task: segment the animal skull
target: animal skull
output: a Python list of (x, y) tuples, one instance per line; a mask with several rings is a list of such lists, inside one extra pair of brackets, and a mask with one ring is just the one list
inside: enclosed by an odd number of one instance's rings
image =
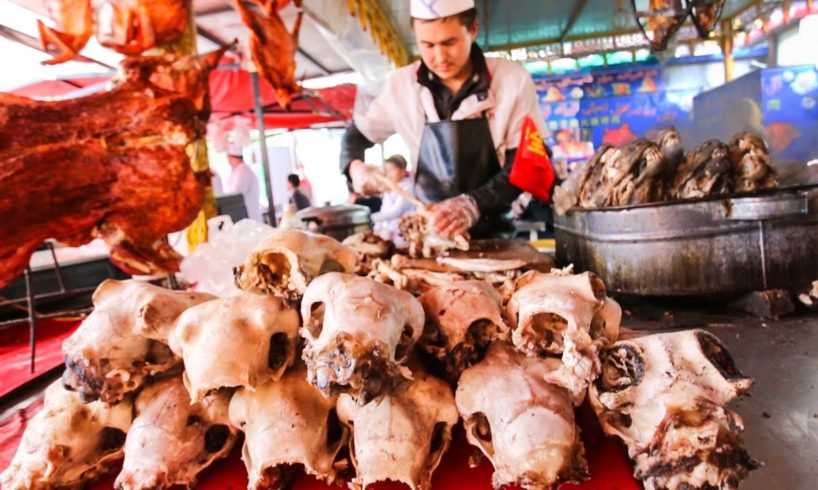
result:
[(635, 461), (636, 475), (644, 480), (646, 490), (673, 488), (707, 488), (734, 489), (750, 470), (758, 467), (743, 448), (739, 432), (744, 429), (741, 417), (725, 407), (727, 403), (748, 390), (753, 381), (740, 373), (725, 346), (713, 335), (701, 330), (653, 335), (617, 342), (604, 353), (601, 374), (589, 391), (591, 402), (606, 433), (619, 436), (627, 444), (630, 456)]
[(7, 490), (47, 490), (55, 488), (80, 488), (104, 475), (122, 458), (125, 439), (133, 418), (131, 401), (125, 401), (110, 407), (100, 400), (85, 404), (78, 393), (65, 390), (57, 380), (47, 388), (43, 407), (28, 423), (16, 453), (9, 466), (0, 476), (1, 487)]
[(341, 272), (354, 273), (358, 258), (354, 250), (325, 235), (320, 235), (304, 231), (303, 230), (278, 230), (259, 244), (244, 263), (235, 270), (237, 287), (244, 290), (283, 296), (289, 299), (296, 299), (302, 296), (308, 284), (316, 277), (327, 272)]
[(167, 372), (179, 367), (181, 363), (167, 345), (169, 333), (180, 314), (191, 306), (211, 300), (214, 296), (202, 293), (173, 291), (135, 280), (118, 281), (106, 279), (93, 294), (94, 310), (74, 333), (64, 341), (62, 349), (66, 366), (62, 381), (67, 389), (77, 390), (85, 401), (99, 399), (112, 404), (122, 400), (125, 395), (139, 389), (150, 376)]
[(496, 289), (483, 281), (467, 280), (450, 283), (428, 291), (418, 298), (426, 313), (426, 325), (419, 343), (423, 349), (443, 363), (447, 379), (455, 382), (462, 371), (481, 359), (492, 341), (509, 339), (509, 329), (502, 316), (502, 299)]
[(491, 461), (495, 470), (492, 481), (495, 488), (514, 483), (528, 489), (556, 488), (562, 482), (584, 480), (587, 476), (587, 466), (583, 456), (583, 447), (579, 438), (579, 429), (575, 422), (571, 394), (564, 388), (547, 382), (546, 378), (557, 370), (560, 363), (559, 359), (527, 357), (505, 343), (494, 343), (482, 361), (463, 372), (456, 391), (456, 403), (463, 420), (469, 442), (479, 448)]
[(225, 393), (216, 393), (192, 404), (180, 375), (153, 382), (140, 392), (135, 401), (136, 416), (125, 440), (125, 457), (122, 470), (115, 482), (116, 490), (149, 490), (169, 488), (174, 485), (192, 487), (196, 482), (196, 475), (216, 460), (229, 454), (239, 433), (227, 425), (227, 415), (229, 396)]
[(320, 389), (326, 397), (338, 393), (348, 393), (360, 403), (364, 404), (387, 393), (402, 380), (411, 378), (411, 374), (404, 364), (415, 343), (422, 334), (424, 322), (423, 308), (411, 294), (369, 279), (341, 273), (328, 273), (316, 279), (308, 287), (301, 303), (301, 314), (303, 321), (302, 335), (307, 341), (302, 355), (307, 365), (309, 381)]
[(352, 430), (353, 438), (350, 442), (350, 454), (358, 476), (351, 482), (354, 489), (364, 488), (376, 482), (390, 480), (404, 483), (414, 490), (430, 490), (433, 472), (439, 464), (450, 443), (452, 427), (459, 421), (452, 389), (444, 382), (419, 369), (413, 369), (414, 379), (398, 388), (391, 394), (360, 407), (350, 395), (342, 394), (338, 401), (338, 416)]
[(335, 409), (336, 398), (327, 399), (314, 387), (306, 381), (306, 368), (302, 364), (277, 381), (269, 381), (253, 390), (242, 388), (230, 400), (230, 420), (232, 425), (246, 434), (242, 455), (249, 477), (249, 489), (277, 488), (288, 479), (288, 466), (298, 464), (302, 465), (306, 472), (330, 484), (335, 481), (339, 452), (348, 440), (348, 432), (338, 419)]
[(614, 300), (607, 298), (604, 283), (592, 273), (573, 275), (567, 269), (546, 274), (534, 271), (527, 272), (516, 281), (514, 293), (506, 308), (513, 327), (512, 342), (522, 352), (531, 356), (562, 356), (562, 365), (549, 375), (548, 381), (568, 389), (573, 394), (576, 403), (580, 403), (588, 385), (596, 376), (599, 371), (598, 351), (603, 345), (617, 340), (621, 318), (621, 308)]
[(174, 353), (183, 358), (185, 367), (184, 380), (193, 402), (199, 402), (207, 393), (220, 388), (243, 387), (252, 388), (272, 379), (279, 379), (295, 359), (300, 319), (296, 309), (289, 306), (284, 299), (272, 296), (239, 291), (232, 296), (211, 301), (189, 309), (182, 314), (170, 336), (170, 346)]

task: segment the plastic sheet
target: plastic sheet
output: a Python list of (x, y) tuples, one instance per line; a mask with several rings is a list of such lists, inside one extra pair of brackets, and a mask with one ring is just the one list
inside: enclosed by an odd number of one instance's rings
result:
[(196, 250), (185, 258), (181, 265), (181, 272), (183, 277), (194, 285), (195, 290), (221, 296), (226, 296), (237, 289), (234, 283), (233, 268), (243, 263), (255, 246), (274, 231), (272, 227), (246, 218), (233, 225), (230, 219), (222, 216), (209, 220), (210, 230), (210, 238), (208, 242), (198, 246)]

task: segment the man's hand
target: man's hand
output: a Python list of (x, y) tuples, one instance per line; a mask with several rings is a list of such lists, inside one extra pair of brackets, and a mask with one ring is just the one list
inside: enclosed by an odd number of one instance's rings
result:
[(465, 234), (470, 228), (476, 224), (480, 216), (480, 212), (476, 203), (473, 198), (464, 194), (443, 201), (432, 206), (431, 210), (433, 214), (434, 231), (438, 234), (447, 237), (453, 237)]
[(356, 159), (351, 162), (349, 168), (349, 173), (353, 189), (357, 193), (365, 195), (373, 195), (383, 193), (385, 189), (379, 176), (379, 169), (365, 164), (362, 160)]

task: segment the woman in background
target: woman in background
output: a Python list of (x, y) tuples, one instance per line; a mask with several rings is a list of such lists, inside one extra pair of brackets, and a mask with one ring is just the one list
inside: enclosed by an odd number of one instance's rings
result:
[[(391, 240), (399, 246), (403, 243), (398, 227), (401, 217), (406, 213), (414, 210), (414, 206), (397, 192), (390, 190), (383, 193), (380, 211), (371, 215), (375, 233), (385, 239)], [(408, 193), (412, 194), (413, 183), (407, 172), (407, 161), (400, 155), (393, 155), (384, 160), (384, 166), (386, 177), (396, 183)]]

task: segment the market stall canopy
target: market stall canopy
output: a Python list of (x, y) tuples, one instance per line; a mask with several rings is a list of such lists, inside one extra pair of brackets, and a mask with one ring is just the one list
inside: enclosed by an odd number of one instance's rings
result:
[[(481, 26), (477, 41), (485, 51), (502, 50), (551, 44), (568, 41), (582, 41), (629, 33), (638, 34), (639, 30), (635, 22), (630, 0), (501, 0), (475, 0)], [(404, 44), (416, 54), (409, 13), (409, 2), (405, 0), (382, 0)], [(752, 0), (726, 0), (722, 18), (731, 17), (753, 5), (763, 3)], [(782, 2), (762, 2), (779, 4)]]
[[(348, 121), (351, 117), (356, 91), (355, 85), (344, 84), (317, 90), (305, 90), (303, 94), (295, 98), (288, 111), (277, 105), (274, 91), (263, 78), (260, 82), (261, 103), (264, 109), (265, 127), (269, 129), (283, 128), (288, 129), (301, 129), (320, 124)], [(241, 116), (249, 126), (256, 127), (251, 74), (245, 71), (229, 67), (224, 67), (210, 73), (210, 87), (212, 111), (211, 124), (225, 120), (225, 129), (232, 130), (233, 116)], [(60, 80), (45, 80), (12, 90), (11, 93), (40, 99), (57, 98), (71, 98), (80, 93), (84, 94), (104, 90), (110, 77), (79, 77)]]

